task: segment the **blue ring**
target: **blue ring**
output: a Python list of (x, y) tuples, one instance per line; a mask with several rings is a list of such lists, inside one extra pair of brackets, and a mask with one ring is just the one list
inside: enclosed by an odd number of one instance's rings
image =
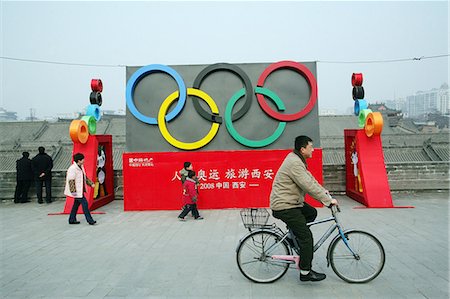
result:
[(101, 117), (100, 109), (99, 105), (95, 104), (90, 104), (87, 108), (86, 115), (89, 116), (93, 116), (97, 122), (98, 121), (102, 118)]
[(357, 116), (359, 116), (360, 111), (364, 109), (368, 109), (368, 105), (366, 100), (362, 100), (363, 99), (359, 100), (355, 100), (354, 107), (354, 114)]
[(137, 119), (145, 123), (156, 125), (157, 123), (157, 119), (152, 117), (147, 116), (139, 112), (134, 103), (134, 91), (137, 85), (142, 78), (149, 74), (159, 72), (164, 72), (170, 75), (177, 83), (179, 90), (179, 98), (177, 103), (174, 109), (169, 113), (165, 117), (166, 121), (168, 122), (175, 118), (182, 110), (185, 104), (187, 95), (185, 94), (187, 93), (185, 84), (181, 76), (173, 69), (168, 66), (159, 64), (154, 64), (140, 67), (130, 78), (127, 83), (126, 90), (126, 103), (129, 110)]

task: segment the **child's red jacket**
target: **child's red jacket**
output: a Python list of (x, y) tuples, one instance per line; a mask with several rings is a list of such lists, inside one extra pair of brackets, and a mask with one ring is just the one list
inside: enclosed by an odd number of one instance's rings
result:
[(182, 197), (184, 205), (188, 204), (192, 204), (196, 203), (197, 199), (196, 181), (191, 178), (186, 178), (186, 180), (183, 184), (183, 193)]

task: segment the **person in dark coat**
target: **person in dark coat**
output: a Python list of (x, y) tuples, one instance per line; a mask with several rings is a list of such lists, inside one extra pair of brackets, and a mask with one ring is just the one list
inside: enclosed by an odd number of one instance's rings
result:
[(36, 186), (36, 191), (39, 205), (43, 203), (42, 192), (42, 187), (45, 182), (46, 198), (46, 202), (51, 204), (52, 200), (51, 191), (52, 173), (51, 171), (53, 167), (53, 161), (51, 157), (45, 152), (45, 148), (41, 146), (38, 149), (39, 153), (32, 159), (32, 166), (35, 178)]
[(17, 181), (14, 198), (14, 203), (24, 203), (29, 202), (28, 197), (28, 192), (30, 187), (33, 180), (33, 176), (32, 163), (29, 157), (29, 152), (22, 152), (22, 158), (16, 161), (16, 183)]

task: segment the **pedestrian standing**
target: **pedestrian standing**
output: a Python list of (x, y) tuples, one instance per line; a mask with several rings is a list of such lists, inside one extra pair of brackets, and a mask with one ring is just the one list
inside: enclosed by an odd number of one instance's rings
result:
[(40, 146), (38, 149), (38, 153), (32, 160), (32, 166), (35, 178), (36, 186), (36, 192), (39, 204), (43, 204), (42, 189), (45, 183), (46, 199), (47, 204), (52, 202), (51, 185), (52, 187), (52, 175), (53, 161), (51, 157), (46, 153), (44, 147)]
[(33, 176), (32, 163), (29, 157), (29, 152), (22, 152), (22, 158), (16, 161), (16, 186), (14, 198), (14, 203), (22, 203), (31, 202), (28, 198), (28, 192), (30, 187), (33, 180)]

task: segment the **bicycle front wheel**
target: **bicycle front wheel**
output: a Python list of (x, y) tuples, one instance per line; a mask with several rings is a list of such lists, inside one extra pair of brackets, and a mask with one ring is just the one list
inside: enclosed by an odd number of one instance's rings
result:
[(285, 242), (281, 242), (280, 237), (276, 234), (270, 231), (256, 231), (245, 238), (238, 247), (236, 256), (239, 269), (244, 276), (253, 282), (262, 283), (268, 283), (276, 281), (284, 275), (288, 269), (290, 263), (282, 260), (271, 259), (273, 255), (290, 255), (290, 250), (288, 246)]
[(378, 276), (384, 267), (385, 259), (385, 254), (383, 246), (377, 238), (367, 232), (355, 230), (355, 231), (344, 232), (345, 240), (340, 236), (330, 244), (329, 256), (332, 269), (340, 278), (347, 282), (354, 283), (364, 283), (372, 280)]

